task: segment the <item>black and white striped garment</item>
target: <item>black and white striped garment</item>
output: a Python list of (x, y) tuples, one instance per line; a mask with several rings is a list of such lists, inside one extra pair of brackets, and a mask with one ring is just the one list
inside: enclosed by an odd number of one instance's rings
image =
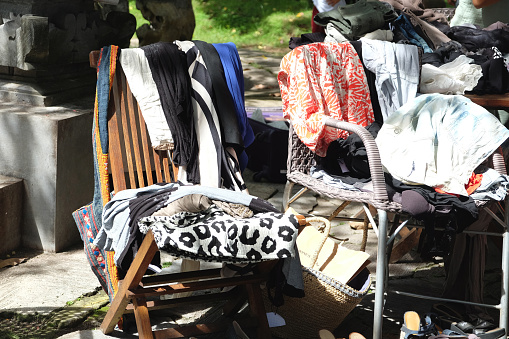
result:
[[(226, 151), (222, 144), (220, 124), (218, 114), (213, 102), (213, 91), (211, 78), (200, 51), (192, 41), (177, 41), (173, 41), (182, 51), (186, 53), (189, 76), (191, 76), (193, 115), (199, 149), (198, 156), (199, 162), (200, 184), (205, 186), (218, 187), (239, 191), (245, 191), (246, 187), (241, 175), (238, 161), (230, 152)], [(179, 179), (186, 182), (186, 178), (180, 176), (186, 171), (179, 171), (179, 178)]]

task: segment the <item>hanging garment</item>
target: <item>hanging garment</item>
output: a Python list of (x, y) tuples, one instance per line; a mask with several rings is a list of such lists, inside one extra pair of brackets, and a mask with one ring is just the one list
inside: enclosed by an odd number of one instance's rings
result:
[(374, 120), (369, 90), (361, 61), (351, 43), (313, 43), (295, 48), (282, 59), (278, 78), (283, 104), (284, 117), (291, 120), (296, 133), (302, 141), (306, 145), (319, 156), (325, 156), (329, 143), (338, 138), (346, 138), (350, 133), (325, 126), (325, 119), (330, 117), (365, 127)]
[(103, 207), (111, 198), (108, 169), (109, 165), (109, 142), (108, 138), (107, 117), (110, 95), (117, 64), (118, 46), (106, 46), (101, 49), (98, 61), (97, 72), (96, 97), (94, 107), (94, 116), (92, 130), (92, 140), (94, 163), (94, 193), (92, 202), (73, 212), (73, 217), (77, 224), (91, 268), (98, 278), (101, 285), (112, 301), (118, 287), (118, 276), (112, 253), (98, 248), (93, 244), (102, 226)]
[(410, 184), (422, 184), (432, 187), (438, 187), (446, 192), (454, 194), (467, 195), (465, 186), (475, 168), (494, 152), (509, 136), (509, 131), (492, 114), (482, 107), (472, 102), (466, 97), (458, 95), (424, 94), (409, 102), (391, 115), (384, 123), (375, 140), (379, 150), (382, 163), (386, 171), (402, 182)]
[[(243, 139), (244, 145), (247, 148), (254, 142), (255, 136), (247, 117), (245, 106), (244, 91), (244, 76), (241, 61), (235, 44), (230, 42), (228, 43), (222, 43), (212, 44), (218, 53), (222, 63), (228, 88), (233, 99), (235, 107), (239, 129)], [(242, 171), (247, 165), (247, 155), (243, 151), (239, 157), (240, 166)]]
[[(229, 152), (223, 147), (220, 126), (220, 120), (214, 104), (214, 95), (212, 81), (201, 52), (192, 41), (181, 41), (175, 40), (176, 46), (185, 53), (187, 59), (188, 73), (191, 79), (192, 91), (193, 120), (198, 140), (199, 150), (198, 155), (200, 178), (200, 184), (212, 187), (223, 187), (227, 189), (238, 190), (247, 190), (240, 172), (240, 166), (236, 157)], [(181, 177), (179, 172), (179, 180), (186, 181), (186, 177)]]
[(239, 129), (239, 125), (237, 120), (237, 116), (233, 100), (227, 85), (222, 64), (218, 53), (212, 45), (202, 41), (195, 40), (194, 43), (200, 52), (210, 76), (213, 92), (213, 102), (218, 115), (222, 140), (222, 144), (226, 147), (233, 147), (238, 154), (244, 150), (244, 144)]
[(189, 77), (185, 70), (187, 65), (185, 55), (174, 44), (161, 42), (142, 47), (148, 61), (154, 81), (157, 87), (163, 111), (167, 122), (173, 136), (174, 142), (173, 160), (178, 166), (185, 167), (187, 172), (187, 181), (198, 184), (201, 180), (201, 173), (198, 172), (198, 164), (196, 160), (197, 156), (198, 148), (197, 138), (194, 130), (192, 117), (193, 111), (191, 100), (191, 85)]
[(398, 44), (390, 42), (365, 39), (363, 37), (362, 42), (362, 54), (363, 62), (366, 68), (375, 74), (376, 78), (375, 82), (380, 106), (384, 120), (404, 104), (416, 96), (419, 83), (420, 69), (418, 47), (412, 45)]
[(158, 90), (153, 78), (145, 53), (142, 49), (136, 48), (129, 48), (127, 49), (122, 49), (119, 56), (119, 60), (132, 93), (138, 103), (141, 112), (146, 124), (152, 147), (158, 150), (169, 150), (174, 140), (164, 113), (162, 107)]

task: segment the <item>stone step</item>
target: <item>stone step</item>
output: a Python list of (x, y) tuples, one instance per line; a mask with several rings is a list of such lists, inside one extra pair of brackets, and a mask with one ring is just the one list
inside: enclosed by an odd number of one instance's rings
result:
[(23, 180), (18, 178), (11, 177), (0, 175), (0, 240), (0, 255), (7, 254), (21, 246), (21, 221), (23, 197)]

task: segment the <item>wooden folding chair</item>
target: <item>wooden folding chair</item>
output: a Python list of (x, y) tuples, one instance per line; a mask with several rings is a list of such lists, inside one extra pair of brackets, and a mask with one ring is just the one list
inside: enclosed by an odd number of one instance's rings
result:
[[(134, 312), (139, 338), (178, 338), (225, 331), (232, 321), (227, 321), (210, 324), (195, 324), (152, 332), (149, 314), (151, 310), (179, 307), (193, 303), (203, 303), (220, 300), (230, 300), (223, 308), (223, 315), (229, 317), (237, 314), (247, 300), (250, 307), (250, 319), (238, 320), (245, 327), (256, 326), (259, 338), (271, 338), (270, 332), (263, 303), (260, 285), (267, 280), (268, 274), (276, 261), (259, 263), (252, 275), (224, 278), (220, 278), (220, 269), (211, 269), (143, 277), (149, 265), (158, 250), (152, 231), (148, 231), (125, 277), (121, 283), (101, 326), (101, 330), (106, 334), (111, 333), (125, 312)], [(151, 146), (145, 123), (136, 101), (131, 92), (120, 64), (117, 63), (116, 73), (114, 77), (108, 115), (109, 151), (111, 176), (113, 185), (113, 191), (117, 192), (126, 189), (144, 187), (155, 183), (175, 181), (177, 169), (172, 162), (168, 151), (155, 151)], [(233, 286), (239, 286), (229, 292), (209, 294), (164, 300), (150, 301), (146, 298), (196, 291), (215, 289)], [(90, 65), (97, 68), (98, 52), (93, 51), (90, 55)]]

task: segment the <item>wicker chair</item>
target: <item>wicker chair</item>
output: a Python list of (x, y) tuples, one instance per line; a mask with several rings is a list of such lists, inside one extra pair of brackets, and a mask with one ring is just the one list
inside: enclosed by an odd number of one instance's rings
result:
[[(300, 140), (291, 127), (289, 137), (289, 152), (287, 164), (287, 181), (283, 198), (283, 206), (285, 210), (306, 191), (310, 190), (328, 198), (338, 199), (344, 201), (329, 218), (331, 221), (347, 205), (352, 202), (361, 203), (366, 214), (365, 225), (367, 224), (366, 218), (371, 222), (378, 238), (374, 315), (373, 332), (373, 339), (382, 339), (382, 325), (385, 296), (388, 291), (387, 285), (391, 250), (396, 236), (408, 223), (411, 217), (402, 213), (401, 204), (389, 200), (385, 183), (383, 171), (377, 146), (372, 136), (365, 128), (350, 123), (338, 121), (330, 118), (326, 121), (326, 125), (358, 134), (365, 145), (373, 184), (373, 192), (358, 192), (336, 188), (329, 186), (319, 179), (311, 177), (310, 170), (315, 161), (315, 154), (308, 149)], [(506, 221), (501, 220), (487, 207), (479, 204), (479, 208), (485, 208), (504, 228), (503, 232), (497, 235), (503, 236), (502, 295), (499, 305), (481, 305), (500, 309), (500, 327), (505, 328), (507, 334), (507, 315), (509, 304), (507, 293), (509, 289), (509, 233)], [(507, 174), (503, 156), (501, 150), (492, 155), (493, 168), (502, 174)], [(418, 295), (406, 295), (451, 302), (461, 302), (457, 300), (444, 299)], [(391, 230), (388, 229), (389, 220), (388, 213), (396, 213)], [(501, 211), (507, 221), (509, 206), (506, 198), (505, 212)], [(490, 108), (485, 98), (478, 98), (480, 104)], [(296, 184), (303, 187), (297, 193), (292, 194), (293, 188)], [(378, 216), (376, 221), (368, 206), (374, 207)], [(399, 224), (399, 217), (404, 217), (404, 221)], [(367, 226), (364, 230), (366, 239), (367, 233)], [(472, 96), (471, 100), (475, 101), (477, 97)]]

